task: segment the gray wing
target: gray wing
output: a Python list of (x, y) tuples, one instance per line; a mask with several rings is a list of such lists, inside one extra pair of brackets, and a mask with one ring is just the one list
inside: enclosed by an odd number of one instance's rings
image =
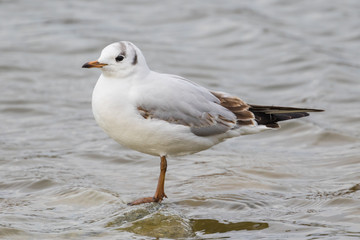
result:
[(189, 126), (192, 132), (198, 136), (210, 136), (224, 133), (234, 128), (238, 128), (236, 115), (226, 108), (221, 106), (219, 98), (212, 94), (209, 90), (178, 76), (166, 75), (166, 81), (160, 81), (156, 84), (160, 88), (154, 89), (153, 84), (151, 90), (145, 87), (142, 91), (141, 101), (137, 101), (137, 111), (146, 119), (156, 119), (166, 121), (173, 124), (179, 124)]

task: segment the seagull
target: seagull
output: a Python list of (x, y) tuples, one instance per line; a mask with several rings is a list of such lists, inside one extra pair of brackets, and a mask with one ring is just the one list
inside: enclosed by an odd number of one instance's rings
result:
[(94, 117), (99, 126), (112, 138), (120, 144), (128, 148), (147, 154), (160, 157), (160, 173), (156, 190), (154, 196), (137, 199), (128, 205), (135, 205), (153, 202), (161, 202), (166, 196), (164, 188), (167, 165), (167, 156), (175, 156), (191, 154), (205, 150), (229, 138), (236, 137), (242, 135), (259, 133), (265, 130), (279, 128), (278, 122), (308, 116), (308, 112), (320, 112), (324, 110), (317, 109), (269, 106), (265, 106), (249, 104), (237, 97), (224, 92), (212, 91), (180, 76), (160, 73), (150, 70), (140, 49), (132, 43), (127, 41), (121, 41), (110, 44), (103, 49), (98, 60), (85, 63), (82, 68), (100, 68), (102, 72), (93, 91), (92, 100), (92, 108)]

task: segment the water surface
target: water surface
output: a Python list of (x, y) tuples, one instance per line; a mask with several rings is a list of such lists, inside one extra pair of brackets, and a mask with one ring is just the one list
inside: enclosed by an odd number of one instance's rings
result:
[[(359, 109), (360, 91), (360, 5), (358, 1), (240, 1), (207, 2), (203, 1), (65, 1), (16, 0), (0, 2), (1, 29), (0, 40), (0, 88), (0, 239), (140, 239), (167, 238), (212, 239), (319, 239), (358, 239), (360, 235), (360, 113)], [(83, 63), (97, 59), (102, 48), (108, 44), (120, 40), (132, 41), (143, 50), (149, 65), (153, 70), (181, 75), (209, 88), (232, 93), (251, 103), (259, 104), (322, 108), (327, 111), (302, 119), (283, 123), (280, 130), (232, 139), (203, 152), (189, 156), (169, 158), (166, 186), (167, 198), (162, 203), (130, 207), (125, 204), (137, 198), (153, 194), (159, 171), (159, 159), (124, 148), (108, 138), (96, 124), (91, 113), (91, 94), (100, 71), (80, 69)]]

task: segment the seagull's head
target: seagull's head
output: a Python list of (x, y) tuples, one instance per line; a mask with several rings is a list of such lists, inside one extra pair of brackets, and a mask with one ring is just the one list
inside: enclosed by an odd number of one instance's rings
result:
[(130, 42), (124, 41), (113, 43), (105, 47), (102, 51), (100, 56), (98, 60), (85, 63), (82, 67), (85, 68), (100, 68), (104, 75), (111, 77), (126, 77), (132, 74), (140, 73), (147, 73), (149, 70), (145, 59), (141, 51), (135, 45)]

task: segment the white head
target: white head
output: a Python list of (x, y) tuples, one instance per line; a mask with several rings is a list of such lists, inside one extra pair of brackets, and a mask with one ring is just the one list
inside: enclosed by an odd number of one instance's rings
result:
[(113, 43), (105, 47), (102, 51), (100, 56), (98, 60), (85, 63), (82, 67), (85, 68), (101, 68), (103, 74), (109, 77), (116, 77), (120, 78), (129, 76), (131, 74), (142, 73), (146, 73), (150, 71), (148, 67), (145, 59), (141, 51), (135, 45), (130, 42), (124, 41)]

